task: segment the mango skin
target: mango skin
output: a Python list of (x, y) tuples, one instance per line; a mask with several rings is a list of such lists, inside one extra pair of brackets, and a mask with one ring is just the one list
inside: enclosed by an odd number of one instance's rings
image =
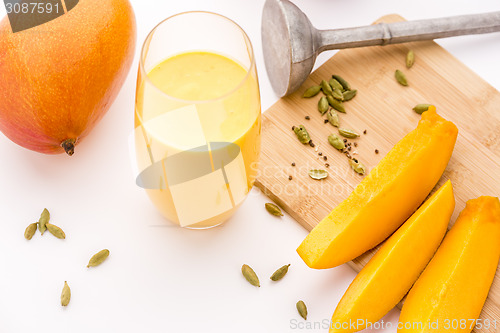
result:
[(85, 137), (108, 110), (121, 88), (130, 69), (135, 52), (136, 36), (136, 26), (134, 12), (128, 0), (80, 0), (78, 4), (66, 14), (54, 20), (33, 28), (13, 34), (6, 16), (0, 23), (0, 130), (12, 141), (28, 149), (47, 154), (59, 154), (65, 151), (60, 145), (66, 140), (73, 140), (77, 144)]
[[(349, 287), (339, 303), (332, 317), (330, 333), (347, 333), (356, 332), (366, 328), (366, 322), (374, 323), (379, 320), (398, 304), (418, 278), (437, 250), (445, 234), (455, 206), (455, 201), (451, 182), (447, 181), (444, 185), (425, 202), (384, 244), (375, 255), (359, 273)], [(342, 328), (343, 323), (357, 322), (362, 319), (363, 325), (358, 325), (353, 329), (352, 325), (346, 325)]]
[(452, 154), (458, 133), (457, 126), (437, 115), (435, 108), (431, 106), (423, 115), (417, 127), (400, 141), (393, 148), (357, 187), (351, 195), (339, 205), (313, 229), (298, 248), (297, 252), (309, 267), (319, 269), (331, 268), (352, 260), (380, 243), (393, 233), (422, 203), (439, 180)]
[[(400, 318), (400, 323), (423, 323), (422, 327), (416, 326), (398, 329), (398, 333), (469, 333), (475, 325), (473, 321), (479, 317), (495, 275), (500, 257), (500, 202), (498, 198), (484, 196), (467, 202), (465, 209), (461, 212), (455, 224), (449, 232), (434, 257), (410, 291), (404, 304)], [(465, 320), (465, 327), (461, 328), (446, 327), (446, 320), (450, 320), (450, 327), (453, 320)], [(428, 322), (437, 323), (437, 327), (430, 328)]]

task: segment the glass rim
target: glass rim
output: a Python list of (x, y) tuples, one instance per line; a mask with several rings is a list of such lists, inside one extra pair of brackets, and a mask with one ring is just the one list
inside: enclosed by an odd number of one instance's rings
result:
[[(173, 100), (184, 103), (197, 104), (208, 103), (221, 100), (231, 95), (243, 86), (243, 85), (248, 79), (251, 74), (252, 69), (256, 66), (255, 56), (252, 43), (249, 37), (242, 27), (233, 20), (223, 15), (208, 11), (186, 11), (172, 15), (161, 21), (149, 32), (143, 43), (140, 54), (139, 65), (141, 73), (145, 78), (144, 80), (148, 82), (160, 92), (160, 93)], [(146, 71), (144, 62), (146, 57), (145, 52), (147, 43), (149, 45), (152, 40), (154, 34), (162, 24), (174, 18), (189, 14), (207, 14), (219, 17), (233, 24), (241, 32), (248, 43), (250, 59), (250, 65), (243, 79), (228, 92), (215, 98), (206, 100), (188, 100), (172, 96), (160, 89), (150, 78)]]

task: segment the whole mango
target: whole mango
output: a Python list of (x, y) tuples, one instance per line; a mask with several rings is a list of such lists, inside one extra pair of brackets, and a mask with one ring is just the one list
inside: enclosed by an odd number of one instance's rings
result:
[(54, 20), (27, 30), (13, 33), (8, 19), (4, 18), (0, 23), (0, 130), (10, 139), (21, 146), (44, 154), (57, 154), (65, 152), (69, 155), (73, 155), (75, 146), (86, 136), (107, 111), (119, 92), (131, 67), (135, 51), (136, 39), (136, 26), (134, 12), (128, 0), (81, 0), (70, 11)]

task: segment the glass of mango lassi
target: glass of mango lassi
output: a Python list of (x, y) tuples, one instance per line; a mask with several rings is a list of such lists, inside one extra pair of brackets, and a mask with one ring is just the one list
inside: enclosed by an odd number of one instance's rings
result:
[(135, 108), (135, 151), (138, 170), (136, 181), (146, 192), (152, 202), (162, 215), (170, 221), (183, 227), (198, 229), (213, 227), (226, 221), (244, 201), (253, 185), (257, 173), (260, 150), (261, 120), (260, 96), (255, 61), (251, 43), (247, 35), (236, 23), (221, 15), (205, 12), (187, 12), (170, 17), (155, 27), (145, 40), (140, 59)]

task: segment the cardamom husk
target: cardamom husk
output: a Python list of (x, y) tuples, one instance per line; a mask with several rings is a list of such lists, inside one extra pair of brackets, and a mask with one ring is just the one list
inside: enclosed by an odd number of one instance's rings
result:
[(354, 139), (359, 137), (360, 136), (357, 132), (353, 131), (354, 130), (340, 128), (339, 130), (339, 134), (347, 138), (349, 138)]
[(276, 205), (272, 203), (266, 203), (265, 206), (266, 210), (271, 214), (275, 216), (283, 216), (283, 214), (280, 208)]
[(404, 86), (408, 86), (407, 78), (406, 77), (404, 73), (398, 69), (398, 70), (395, 71), (395, 77), (398, 83)]
[(362, 163), (355, 159), (350, 159), (350, 161), (349, 161), (352, 168), (355, 172), (361, 175), (364, 175), (366, 171), (366, 168)]
[(346, 91), (343, 93), (344, 101), (349, 101), (353, 99), (357, 94), (357, 90), (348, 90), (350, 91)]
[(91, 257), (87, 266), (87, 268), (99, 266), (101, 264), (107, 259), (110, 253), (111, 252), (107, 249), (105, 249), (100, 251)]
[(335, 99), (332, 95), (329, 95), (326, 97), (329, 104), (336, 110), (343, 113), (346, 113), (344, 106), (342, 102)]
[(329, 104), (327, 98), (324, 96), (323, 96), (319, 99), (318, 104), (318, 110), (322, 115), (326, 112), (327, 112), (329, 108)]
[(29, 225), (28, 226), (25, 230), (24, 236), (27, 240), (31, 240), (35, 233), (36, 232), (38, 223), (33, 223)]
[(307, 308), (305, 304), (302, 300), (300, 300), (296, 303), (296, 307), (298, 311), (298, 312), (303, 319), (306, 320), (307, 320), (307, 314), (308, 316)]
[(339, 127), (340, 123), (339, 117), (337, 113), (334, 109), (330, 109), (327, 113), (327, 119), (330, 124), (335, 127)]
[(273, 281), (278, 281), (280, 280), (287, 274), (290, 264), (289, 264), (281, 267), (274, 272), (270, 278)]
[(53, 225), (54, 224), (47, 223), (46, 226), (48, 231), (57, 238), (61, 239), (65, 239), (65, 234), (63, 230), (57, 226)]
[(332, 74), (332, 78), (336, 79), (342, 86), (344, 90), (351, 90), (350, 84), (343, 78), (339, 75), (334, 74), (333, 76)]
[(316, 96), (321, 90), (321, 86), (312, 86), (305, 91), (303, 95), (304, 98), (310, 98)]
[(317, 169), (313, 169), (309, 171), (309, 176), (313, 179), (317, 180), (321, 180), (327, 178), (328, 176), (328, 172), (325, 170)]
[(46, 226), (50, 219), (50, 214), (49, 212), (45, 207), (39, 219), (38, 226), (40, 233), (41, 231), (42, 236), (47, 229)]
[(334, 92), (333, 91), (330, 85), (326, 80), (322, 80), (321, 83), (321, 88), (324, 94), (326, 95), (330, 95)]
[(245, 264), (244, 264), (241, 269), (243, 275), (248, 282), (254, 286), (259, 287), (260, 287), (260, 283), (258, 277), (254, 271), (251, 267)]
[(334, 134), (331, 134), (328, 138), (329, 143), (335, 148), (339, 150), (341, 150), (345, 148), (346, 147), (345, 144), (342, 139), (338, 136)]
[(335, 89), (337, 90), (333, 90), (332, 96), (337, 100), (342, 101), (344, 100), (343, 94), (341, 90)]
[(339, 83), (336, 79), (332, 77), (329, 81), (329, 83), (333, 90), (340, 90), (338, 91), (343, 92), (345, 90), (341, 83)]
[(306, 129), (303, 125), (298, 125), (300, 126), (294, 126), (293, 129), (296, 135), (300, 142), (304, 144), (308, 144), (311, 140), (309, 134)]
[(409, 50), (406, 56), (406, 66), (408, 69), (412, 67), (415, 61), (415, 55), (413, 50)]
[(421, 115), (424, 112), (428, 110), (431, 105), (432, 104), (417, 104), (413, 109), (416, 113)]
[(64, 283), (64, 286), (61, 295), (61, 304), (62, 306), (66, 306), (69, 304), (71, 297), (71, 290), (66, 280)]

